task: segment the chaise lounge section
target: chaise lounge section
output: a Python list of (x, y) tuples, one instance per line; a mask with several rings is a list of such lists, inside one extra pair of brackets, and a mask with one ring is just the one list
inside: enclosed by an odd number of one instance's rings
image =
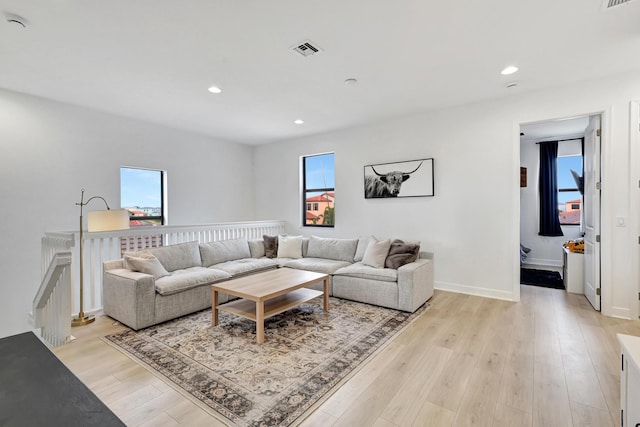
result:
[[(264, 236), (264, 239), (234, 239), (206, 243), (190, 242), (124, 253), (124, 259), (104, 262), (103, 267), (103, 291), (104, 313), (135, 330), (143, 328), (211, 307), (211, 284), (276, 268), (296, 268), (330, 275), (330, 295), (338, 297), (410, 312), (415, 311), (433, 295), (433, 259), (431, 254), (419, 251), (419, 244), (372, 237), (345, 239), (293, 236)], [(229, 296), (223, 293), (218, 299), (223, 303), (229, 300)]]

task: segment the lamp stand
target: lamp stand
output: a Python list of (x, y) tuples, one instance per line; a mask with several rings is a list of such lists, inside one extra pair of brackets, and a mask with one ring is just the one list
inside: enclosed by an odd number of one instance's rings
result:
[[(82, 207), (87, 203), (83, 203), (83, 197), (82, 195), (80, 204), (81, 214), (80, 212), (79, 245), (79, 285), (80, 309), (77, 317), (73, 318), (71, 325), (72, 327), (83, 326), (91, 323), (95, 321), (95, 316), (92, 315), (86, 316), (83, 310), (84, 300), (84, 273), (83, 269), (84, 261), (84, 252), (83, 229), (83, 222)], [(81, 193), (84, 194), (84, 188)]]
[(111, 210), (108, 204), (104, 198), (100, 196), (94, 196), (84, 201), (84, 189), (81, 189), (81, 201), (75, 205), (80, 206), (79, 229), (79, 311), (78, 316), (72, 319), (71, 327), (87, 325), (95, 321), (95, 317), (92, 315), (86, 316), (84, 312), (84, 256), (83, 219), (83, 207), (87, 205), (94, 199), (101, 199), (104, 203), (106, 207), (107, 211), (90, 211), (88, 217), (88, 231), (94, 232), (120, 230), (129, 228), (129, 216), (127, 211), (122, 209), (118, 210)]

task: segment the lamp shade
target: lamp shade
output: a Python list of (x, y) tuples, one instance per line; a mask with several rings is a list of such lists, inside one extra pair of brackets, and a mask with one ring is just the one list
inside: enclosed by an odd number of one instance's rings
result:
[(89, 232), (95, 232), (119, 230), (129, 228), (129, 212), (123, 208), (118, 210), (112, 210), (90, 211), (87, 214), (87, 228)]

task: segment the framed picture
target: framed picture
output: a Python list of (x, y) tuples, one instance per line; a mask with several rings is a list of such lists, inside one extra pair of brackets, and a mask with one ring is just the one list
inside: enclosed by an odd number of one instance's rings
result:
[(390, 163), (384, 163), (364, 166), (364, 194), (366, 199), (375, 198), (408, 197), (423, 197), (434, 196), (434, 158), (428, 158), (422, 159)]

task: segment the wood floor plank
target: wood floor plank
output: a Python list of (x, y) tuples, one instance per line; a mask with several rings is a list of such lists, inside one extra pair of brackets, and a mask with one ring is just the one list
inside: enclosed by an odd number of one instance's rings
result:
[(573, 426), (568, 394), (564, 374), (564, 369), (552, 363), (548, 363), (536, 362), (534, 369), (534, 382), (533, 427), (569, 427)]
[(616, 425), (611, 415), (608, 411), (595, 408), (572, 401), (571, 403), (574, 426), (595, 427), (615, 427)]
[(532, 413), (513, 408), (498, 402), (494, 415), (494, 426), (499, 427), (499, 426), (520, 427), (532, 427)]
[(414, 422), (410, 425), (413, 427), (447, 427), (452, 426), (455, 419), (456, 413), (445, 408), (435, 405), (430, 402), (426, 401), (420, 408)]
[[(593, 310), (584, 296), (555, 289), (521, 286), (521, 301), (516, 303), (436, 290), (429, 309), (302, 422), (302, 426), (370, 425), (381, 427), (474, 425), (541, 427), (545, 426), (613, 426), (619, 415), (619, 346), (616, 340), (616, 332), (640, 336), (640, 322), (607, 317)], [(103, 316), (90, 325), (74, 329), (75, 341), (54, 349), (54, 353), (128, 425), (149, 427), (158, 425), (219, 426), (225, 425), (122, 353), (100, 340), (102, 336), (124, 329), (119, 323)]]
[(316, 410), (300, 424), (300, 427), (333, 427), (337, 419), (337, 418), (321, 410)]
[(381, 413), (382, 417), (403, 426), (412, 424), (415, 419), (418, 418), (418, 414), (425, 400), (428, 393), (433, 389), (438, 373), (442, 372), (449, 362), (452, 352), (450, 349), (439, 347), (433, 347), (430, 351), (425, 353), (420, 363), (417, 367), (414, 375), (412, 375), (401, 385), (400, 389), (393, 397)]
[(468, 427), (472, 426), (489, 427), (493, 426), (493, 418), (499, 392), (500, 384), (500, 377), (489, 371), (478, 368), (475, 368), (472, 374), (465, 394), (463, 398), (456, 418), (453, 425), (457, 427)]

